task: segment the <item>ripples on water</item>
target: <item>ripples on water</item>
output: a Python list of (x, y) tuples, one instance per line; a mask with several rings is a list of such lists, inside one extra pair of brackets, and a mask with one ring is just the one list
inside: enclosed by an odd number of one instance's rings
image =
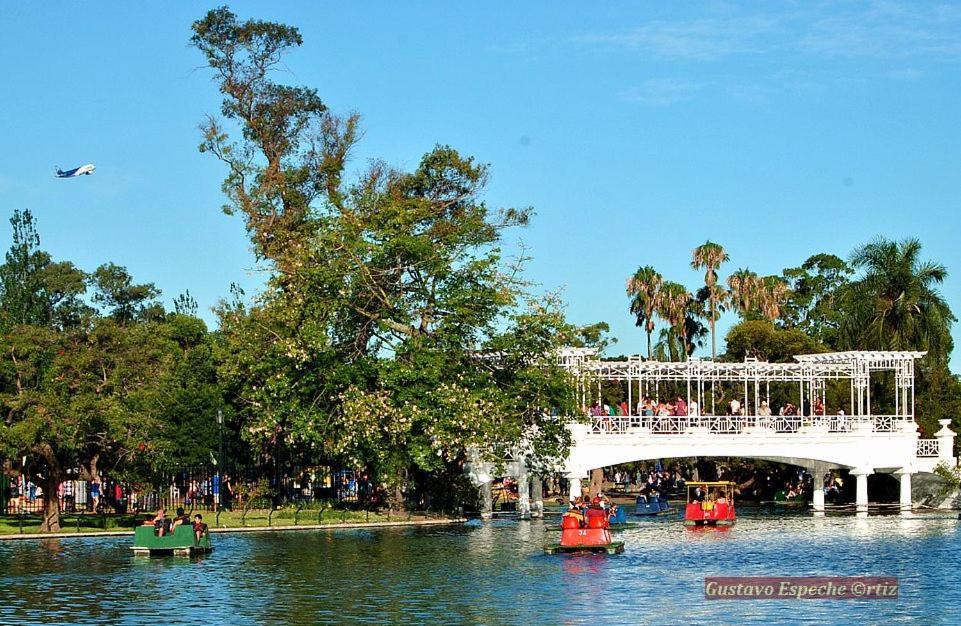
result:
[[(559, 535), (540, 522), (499, 522), (449, 527), (216, 535), (214, 553), (198, 559), (132, 557), (128, 538), (0, 542), (0, 624), (299, 624), (335, 623), (570, 624), (865, 624), (961, 624), (958, 521), (953, 519), (881, 517), (873, 518), (742, 515), (735, 527), (727, 531), (686, 529), (675, 519), (658, 518), (617, 534), (626, 544), (623, 555), (543, 555), (542, 546)], [(704, 601), (703, 578), (710, 575), (890, 575), (902, 579), (898, 601)]]

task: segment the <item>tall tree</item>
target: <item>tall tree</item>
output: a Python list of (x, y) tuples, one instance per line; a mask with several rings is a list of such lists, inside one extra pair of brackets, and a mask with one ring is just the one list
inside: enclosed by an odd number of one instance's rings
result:
[[(519, 313), (524, 286), (516, 268), (502, 262), (499, 246), (505, 230), (528, 222), (529, 208), (491, 210), (482, 199), (489, 168), (447, 146), (436, 146), (409, 172), (376, 161), (358, 173), (346, 172), (349, 154), (358, 137), (358, 116), (341, 117), (329, 111), (314, 89), (276, 84), (272, 69), (303, 40), (295, 27), (255, 20), (241, 21), (227, 9), (216, 9), (194, 23), (192, 42), (205, 56), (223, 96), (222, 114), (241, 131), (232, 137), (219, 119), (207, 119), (201, 150), (213, 154), (227, 164), (225, 211), (243, 215), (255, 251), (270, 273), (266, 291), (249, 307), (220, 306), (223, 341), (222, 375), (231, 392), (248, 441), (276, 464), (280, 456), (325, 454), (328, 461), (366, 468), (396, 495), (413, 474), (457, 467), (475, 442), (488, 442), (483, 452), (493, 458), (520, 437), (539, 437), (546, 450), (563, 445), (563, 434), (548, 424), (550, 407), (564, 403), (556, 394), (557, 379), (550, 377), (535, 385), (529, 376), (508, 385), (520, 361), (502, 358), (498, 364), (507, 371), (490, 372), (491, 360), (478, 357), (503, 334), (557, 327), (555, 312), (539, 309)], [(548, 363), (551, 348), (543, 330), (530, 345), (544, 351), (531, 363)]]
[(853, 269), (841, 258), (831, 254), (822, 253), (810, 256), (800, 267), (786, 268), (781, 275), (788, 284), (788, 294), (780, 324), (785, 327), (796, 327), (823, 344), (836, 348), (838, 341), (837, 333), (842, 319), (838, 301), (838, 296), (853, 274)]
[(956, 319), (938, 288), (948, 275), (943, 264), (921, 260), (921, 243), (916, 239), (907, 239), (899, 243), (882, 238), (856, 249), (850, 263), (862, 273), (843, 290), (841, 304), (845, 313), (842, 331), (846, 347), (859, 349), (902, 350), (927, 350), (934, 362), (946, 363), (953, 344), (950, 333), (951, 325)]
[(68, 262), (54, 262), (49, 254), (40, 248), (40, 239), (35, 219), (29, 210), (21, 211), (17, 210), (11, 218), (13, 241), (0, 268), (0, 328), (20, 324), (32, 324), (60, 328), (77, 325), (91, 312), (82, 298), (86, 289), (84, 273)]
[(669, 324), (669, 331), (681, 339), (681, 348), (679, 352), (685, 361), (689, 353), (689, 345), (687, 333), (688, 329), (686, 322), (690, 311), (690, 307), (693, 297), (682, 284), (674, 282), (666, 282), (661, 285), (657, 301), (657, 313)]
[(127, 269), (113, 263), (106, 263), (97, 268), (91, 276), (90, 280), (95, 289), (92, 300), (106, 309), (108, 315), (121, 324), (125, 324), (135, 320), (155, 318), (162, 314), (162, 308), (156, 300), (161, 293), (153, 283), (135, 284)]
[(751, 319), (752, 315), (756, 310), (761, 296), (762, 284), (761, 280), (756, 273), (743, 267), (730, 275), (727, 279), (731, 302), (743, 320)]
[(662, 276), (651, 266), (642, 266), (627, 280), (627, 295), (631, 298), (630, 305), (630, 311), (635, 317), (635, 325), (644, 328), (647, 336), (647, 350), (649, 359), (653, 357), (652, 349), (651, 336), (655, 326), (655, 316), (658, 300), (658, 296), (663, 280)]
[(766, 276), (759, 279), (759, 286), (757, 298), (757, 306), (762, 316), (772, 322), (780, 318), (783, 312), (789, 293), (788, 285), (784, 280), (777, 276)]
[(693, 250), (691, 266), (694, 270), (705, 269), (705, 286), (707, 290), (709, 306), (709, 315), (708, 319), (711, 332), (712, 352), (712, 359), (716, 359), (717, 354), (715, 325), (719, 315), (718, 306), (727, 293), (718, 284), (718, 277), (717, 270), (721, 265), (729, 260), (729, 256), (722, 246), (712, 241), (708, 241)]

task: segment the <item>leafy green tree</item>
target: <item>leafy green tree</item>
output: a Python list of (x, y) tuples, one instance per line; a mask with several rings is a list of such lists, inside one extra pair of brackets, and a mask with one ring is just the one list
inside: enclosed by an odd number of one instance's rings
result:
[(174, 300), (174, 312), (178, 314), (193, 317), (197, 317), (199, 310), (198, 304), (195, 298), (190, 293), (187, 289), (185, 292), (177, 296)]
[(163, 316), (163, 309), (155, 299), (160, 296), (160, 291), (151, 283), (135, 284), (127, 269), (112, 263), (106, 263), (97, 268), (91, 276), (90, 280), (95, 290), (92, 300), (106, 309), (108, 315), (123, 325), (135, 320), (154, 319)]
[(91, 312), (81, 299), (85, 291), (85, 274), (69, 262), (54, 262), (48, 253), (40, 249), (40, 239), (35, 220), (30, 211), (14, 211), (11, 221), (13, 233), (13, 242), (5, 257), (5, 261), (0, 267), (0, 328), (20, 324), (31, 324), (61, 328), (78, 325)]
[(570, 347), (587, 347), (596, 349), (599, 354), (602, 353), (610, 346), (617, 343), (617, 338), (609, 336), (610, 330), (610, 325), (604, 321), (575, 328)]
[(647, 335), (648, 358), (652, 358), (652, 351), (651, 336), (655, 327), (655, 315), (657, 311), (658, 296), (663, 280), (662, 276), (651, 266), (642, 266), (627, 280), (627, 295), (631, 298), (630, 305), (630, 311), (635, 317), (635, 325), (644, 328)]
[(732, 327), (726, 336), (727, 350), (725, 356), (726, 360), (741, 361), (748, 356), (771, 362), (792, 362), (795, 355), (822, 352), (826, 349), (798, 329), (780, 329), (768, 320), (746, 320)]
[(717, 270), (721, 265), (729, 260), (729, 256), (722, 246), (712, 241), (708, 241), (693, 250), (691, 266), (694, 270), (705, 269), (705, 287), (707, 291), (708, 311), (708, 320), (711, 332), (712, 352), (712, 359), (716, 359), (717, 355), (715, 326), (720, 314), (724, 302), (727, 298), (727, 292), (718, 283), (718, 277)]
[(30, 465), (36, 469), (44, 495), (45, 511), (41, 531), (59, 530), (59, 504), (56, 490), (70, 468), (80, 468), (82, 476), (88, 480), (99, 475), (100, 468), (106, 465), (113, 467), (134, 461), (147, 450), (151, 453), (163, 454), (162, 430), (149, 402), (154, 382), (162, 377), (170, 355), (156, 329), (150, 324), (121, 326), (111, 318), (95, 321), (90, 329), (75, 329), (64, 332), (38, 326), (18, 326), (0, 336), (0, 405), (6, 417), (0, 428), (0, 455), (8, 459), (27, 457)]
[(788, 285), (789, 295), (785, 303), (780, 325), (799, 329), (824, 345), (834, 347), (838, 346), (838, 331), (842, 318), (838, 298), (843, 287), (849, 282), (853, 269), (841, 258), (831, 254), (822, 253), (811, 256), (799, 267), (784, 269), (782, 276)]
[[(203, 53), (224, 97), (222, 115), (241, 132), (231, 137), (222, 121), (212, 118), (205, 124), (202, 148), (227, 164), (225, 211), (243, 215), (255, 251), (270, 273), (267, 288), (250, 306), (221, 304), (220, 375), (235, 407), (241, 431), (259, 458), (279, 467), (282, 461), (313, 458), (365, 468), (397, 498), (418, 470), (447, 475), (465, 459), (467, 447), (486, 442), (483, 453), (494, 460), (507, 446), (535, 436), (546, 451), (565, 444), (548, 410), (561, 402), (551, 390), (560, 373), (540, 383), (534, 365), (548, 368), (556, 337), (538, 344), (535, 329), (555, 329), (555, 313), (546, 308), (517, 313), (525, 284), (518, 278), (520, 268), (504, 265), (499, 248), (503, 230), (527, 223), (530, 210), (509, 208), (493, 212), (481, 199), (489, 168), (447, 146), (436, 146), (409, 172), (375, 162), (355, 175), (345, 171), (349, 154), (358, 137), (358, 116), (340, 117), (330, 112), (313, 89), (277, 84), (271, 70), (302, 40), (296, 28), (257, 20), (241, 21), (227, 9), (217, 9), (195, 23), (192, 43)], [(514, 347), (500, 346), (497, 339), (511, 333), (544, 351), (523, 367)]]

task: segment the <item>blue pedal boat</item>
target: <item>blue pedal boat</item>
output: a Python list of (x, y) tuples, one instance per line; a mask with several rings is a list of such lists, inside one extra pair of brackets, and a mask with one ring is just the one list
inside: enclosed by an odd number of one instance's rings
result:
[(634, 515), (639, 516), (652, 516), (670, 513), (674, 511), (667, 500), (655, 495), (639, 496), (636, 499)]

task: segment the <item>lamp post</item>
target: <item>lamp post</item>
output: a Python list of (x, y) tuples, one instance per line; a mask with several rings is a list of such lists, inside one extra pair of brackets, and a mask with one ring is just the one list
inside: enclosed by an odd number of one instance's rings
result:
[(217, 409), (217, 420), (219, 435), (219, 449), (218, 462), (220, 467), (221, 476), (225, 470), (224, 448), (223, 431), (223, 413), (222, 409)]

